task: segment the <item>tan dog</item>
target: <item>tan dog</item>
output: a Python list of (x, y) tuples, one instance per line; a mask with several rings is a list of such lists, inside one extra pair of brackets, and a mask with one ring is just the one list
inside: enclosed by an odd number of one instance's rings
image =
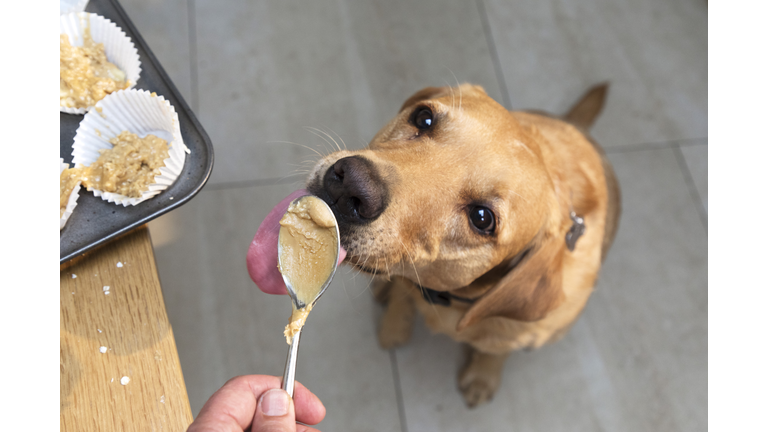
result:
[[(593, 87), (562, 120), (542, 113), (508, 111), (485, 94), (481, 87), (464, 84), (456, 88), (425, 88), (406, 100), (397, 116), (375, 136), (366, 150), (334, 152), (317, 163), (308, 180), (308, 190), (328, 202), (339, 220), (342, 244), (347, 250), (347, 262), (363, 271), (386, 277), (377, 294), (388, 303), (380, 325), (379, 342), (386, 349), (405, 343), (409, 339), (416, 309), (424, 315), (428, 326), (472, 347), (468, 365), (460, 373), (459, 386), (468, 405), (474, 406), (492, 397), (499, 384), (504, 360), (509, 352), (523, 348), (537, 348), (564, 335), (584, 307), (592, 291), (602, 262), (615, 234), (620, 210), (619, 188), (612, 169), (599, 146), (585, 134), (601, 110), (607, 86)], [(582, 225), (586, 228), (580, 239), (578, 231)]]

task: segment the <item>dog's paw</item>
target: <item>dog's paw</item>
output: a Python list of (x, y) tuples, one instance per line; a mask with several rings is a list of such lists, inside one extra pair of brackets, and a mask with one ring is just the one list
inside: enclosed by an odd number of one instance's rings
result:
[(474, 380), (461, 387), (461, 392), (465, 402), (469, 408), (473, 408), (490, 400), (495, 393), (496, 389), (492, 384), (482, 380)]
[(501, 381), (501, 371), (495, 367), (489, 367), (481, 362), (470, 362), (460, 374), (458, 382), (460, 390), (465, 402), (469, 408), (473, 408), (492, 399)]
[(388, 308), (381, 319), (378, 334), (379, 345), (384, 349), (389, 349), (404, 345), (410, 339), (413, 325), (413, 317), (402, 314), (393, 313), (392, 308)]

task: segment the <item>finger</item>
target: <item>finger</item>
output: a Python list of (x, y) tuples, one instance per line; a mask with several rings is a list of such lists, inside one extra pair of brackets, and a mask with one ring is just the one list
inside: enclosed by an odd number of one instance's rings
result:
[[(293, 399), (296, 413), (296, 420), (312, 425), (319, 423), (325, 417), (326, 411), (325, 407), (318, 397), (296, 380)], [(251, 386), (252, 394), (256, 395), (254, 402), (258, 400), (264, 392), (270, 389), (281, 388), (282, 380), (280, 377), (261, 375), (249, 375), (236, 378)], [(254, 410), (251, 410), (247, 416), (251, 416)]]
[[(255, 412), (258, 400), (265, 391), (275, 388), (280, 388), (281, 381), (279, 377), (263, 375), (249, 375), (236, 377), (230, 380), (210, 397), (187, 432), (200, 432), (212, 430), (233, 431), (241, 431), (250, 426)], [(319, 423), (325, 417), (325, 408), (319, 399), (300, 383), (296, 382), (295, 391), (295, 408), (298, 420), (304, 423), (313, 424)]]
[(318, 397), (303, 385), (299, 381), (295, 382), (294, 399), (296, 414), (296, 420), (307, 424), (314, 425), (322, 421), (326, 414), (326, 410), (323, 404)]
[(309, 426), (304, 425), (296, 424), (296, 432), (321, 432), (317, 429), (313, 428)]
[(294, 402), (285, 390), (279, 389), (271, 389), (264, 392), (259, 400), (253, 419), (251, 432), (293, 432), (297, 430), (297, 425), (295, 419), (295, 415)]
[(209, 398), (187, 432), (205, 432), (214, 431), (228, 432), (233, 431), (241, 432), (250, 426), (256, 406), (258, 395), (254, 395), (250, 385), (244, 377), (235, 377), (226, 383)]

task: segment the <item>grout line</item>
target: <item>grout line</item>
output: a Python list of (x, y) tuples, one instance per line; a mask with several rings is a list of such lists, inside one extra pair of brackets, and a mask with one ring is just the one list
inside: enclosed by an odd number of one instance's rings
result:
[(197, 53), (196, 20), (196, 13), (195, 0), (188, 0), (188, 28), (190, 57), (190, 69), (192, 109), (199, 117), (199, 106), (198, 101), (199, 97), (198, 82)]
[(213, 184), (209, 184), (200, 192), (211, 191), (217, 191), (231, 189), (245, 188), (250, 187), (269, 186), (293, 183), (297, 181), (301, 181), (305, 176), (304, 174), (297, 174), (293, 175), (280, 177), (272, 177), (270, 178), (230, 182), (225, 182)]
[[(212, 184), (207, 184), (202, 191), (218, 191), (222, 190), (264, 186), (269, 186), (293, 183), (304, 178), (304, 174), (295, 174), (289, 176), (229, 182), (224, 182)], [(665, 149), (672, 149), (690, 146), (708, 145), (701, 141), (707, 138), (696, 138), (675, 141), (661, 142), (641, 143), (609, 148), (604, 148), (605, 153), (611, 154), (650, 150)], [(686, 166), (687, 175), (692, 178)]]
[(614, 147), (602, 147), (606, 154), (610, 154), (661, 149), (670, 149), (676, 147), (682, 147), (702, 145), (706, 146), (708, 137), (703, 137), (701, 138), (695, 138), (675, 140), (660, 142), (652, 142), (622, 145)]
[(499, 59), (498, 52), (495, 45), (492, 34), (484, 3), (484, 0), (476, 0), (477, 5), (487, 43), (492, 59), (497, 80), (500, 87), (505, 108), (510, 111), (512, 107), (510, 97)]
[(396, 354), (394, 349), (390, 349), (389, 352), (392, 369), (393, 379), (395, 385), (395, 389), (400, 423), (402, 432), (408, 432), (406, 420), (404, 403), (403, 399)]
[(674, 145), (673, 148), (677, 162), (683, 174), (685, 182), (689, 190), (689, 192), (694, 202), (701, 221), (705, 230), (705, 236), (708, 236), (708, 215), (703, 205), (703, 201), (696, 187), (691, 173), (687, 163), (679, 145)]

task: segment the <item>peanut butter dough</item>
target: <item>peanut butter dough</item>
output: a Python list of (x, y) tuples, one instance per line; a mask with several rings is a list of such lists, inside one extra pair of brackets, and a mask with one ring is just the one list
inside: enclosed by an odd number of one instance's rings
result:
[(155, 176), (160, 174), (159, 168), (165, 165), (164, 161), (169, 155), (168, 145), (166, 141), (153, 135), (140, 138), (135, 134), (125, 131), (109, 141), (114, 145), (111, 149), (103, 149), (99, 158), (88, 167), (80, 167), (65, 169), (60, 176), (60, 201), (62, 214), (74, 186), (79, 180), (90, 191), (95, 189), (100, 191), (117, 193), (125, 196), (139, 198), (154, 181)]
[(125, 73), (107, 60), (103, 44), (94, 42), (90, 35), (90, 28), (85, 28), (83, 36), (83, 47), (75, 47), (70, 44), (68, 36), (64, 34), (60, 34), (60, 105), (65, 107), (78, 108), (86, 108), (94, 105), (108, 94), (118, 90), (127, 88), (130, 84), (126, 79)]
[(318, 197), (306, 196), (291, 204), (280, 222), (280, 231), (279, 238), (281, 250), (279, 265), (280, 272), (289, 278), (299, 300), (308, 306), (297, 310), (294, 304), (290, 322), (283, 332), (289, 345), (292, 338), (303, 326), (312, 307), (312, 303), (333, 271), (336, 263), (338, 249), (335, 218), (328, 208)]
[(62, 217), (65, 211), (71, 194), (74, 189), (81, 180), (79, 172), (72, 169), (65, 169), (60, 175), (60, 218)]

